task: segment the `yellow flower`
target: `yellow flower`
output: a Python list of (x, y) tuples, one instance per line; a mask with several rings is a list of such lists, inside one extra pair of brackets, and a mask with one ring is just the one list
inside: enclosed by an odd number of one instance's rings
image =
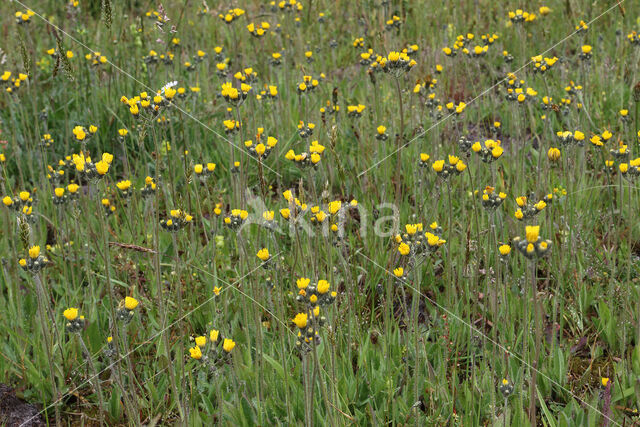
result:
[(508, 255), (511, 251), (511, 246), (507, 244), (504, 244), (499, 247), (499, 251), (502, 256), (504, 256)]
[(30, 197), (30, 193), (26, 191), (21, 191), (19, 194), (19, 198), (24, 202), (26, 202)]
[(3, 199), (3, 204), (6, 206), (11, 206), (13, 203), (13, 201), (10, 196), (5, 196)]
[(333, 215), (334, 214), (338, 212), (341, 208), (341, 201), (333, 201), (329, 203), (328, 206), (329, 213)]
[(526, 226), (526, 238), (529, 243), (534, 243), (538, 240), (539, 236), (539, 234), (540, 226)]
[(217, 286), (216, 285), (213, 289), (214, 294), (217, 296), (219, 295), (222, 289), (221, 287)]
[(308, 321), (308, 317), (306, 313), (298, 313), (292, 321), (295, 323), (298, 328), (302, 329), (306, 327)]
[(581, 49), (583, 54), (589, 54), (592, 50), (592, 46), (588, 45), (583, 45)]
[(271, 257), (267, 248), (262, 248), (257, 252), (257, 256), (262, 262), (266, 261)]
[(199, 360), (202, 358), (202, 353), (200, 347), (196, 346), (191, 348), (190, 349), (189, 347), (190, 357), (194, 359)]
[[(437, 235), (426, 231), (425, 236), (427, 238), (427, 242), (429, 246), (434, 246), (442, 244), (440, 239)], [(442, 241), (443, 244), (445, 242), (443, 241)]]
[(206, 337), (204, 336), (197, 336), (195, 339), (195, 343), (197, 347), (204, 347), (206, 344)]
[(139, 303), (135, 298), (126, 296), (124, 302), (125, 300), (125, 308), (128, 310), (133, 310), (137, 307)]
[(203, 172), (203, 165), (201, 164), (196, 164), (194, 167), (194, 172), (199, 175), (200, 174)]
[(65, 310), (64, 309), (63, 315), (68, 321), (72, 321), (76, 319), (78, 316), (78, 309), (76, 308), (69, 308)]
[(560, 150), (558, 148), (552, 147), (548, 150), (548, 156), (549, 160), (553, 161), (557, 161), (560, 158), (561, 154)]
[(226, 338), (223, 342), (223, 350), (228, 353), (229, 353), (232, 351), (236, 344), (232, 339)]
[(432, 168), (433, 168), (435, 172), (439, 173), (442, 172), (442, 171), (444, 167), (444, 160), (438, 160), (433, 163)]
[(101, 175), (105, 175), (108, 172), (109, 168), (109, 164), (103, 160), (101, 160), (101, 161), (95, 164), (96, 171)]
[(606, 387), (610, 381), (611, 380), (607, 377), (602, 377), (601, 379), (601, 383), (603, 387)]
[(386, 127), (382, 125), (381, 125), (376, 128), (378, 134), (381, 135), (385, 134), (386, 131)]
[(40, 248), (38, 245), (30, 247), (28, 252), (31, 259), (37, 259), (40, 254)]
[(398, 267), (393, 270), (393, 273), (395, 276), (400, 278), (401, 277), (404, 275), (404, 269), (402, 267)]
[(318, 293), (323, 294), (324, 294), (328, 291), (330, 287), (330, 283), (326, 280), (322, 279), (318, 281), (317, 285), (317, 289)]
[(212, 342), (217, 342), (219, 337), (219, 330), (212, 329), (210, 332), (209, 336), (209, 340)]
[(311, 279), (302, 277), (298, 279), (297, 278), (296, 284), (299, 289), (306, 289), (309, 284)]
[(124, 191), (128, 190), (131, 186), (131, 181), (129, 180), (123, 180), (125, 181), (120, 181), (116, 183), (117, 188), (122, 191)]
[(405, 256), (409, 254), (410, 250), (410, 247), (404, 242), (399, 245), (398, 250), (399, 251), (401, 255)]

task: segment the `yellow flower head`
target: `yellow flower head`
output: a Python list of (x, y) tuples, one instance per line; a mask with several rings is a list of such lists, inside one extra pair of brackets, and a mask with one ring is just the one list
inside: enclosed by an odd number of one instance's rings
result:
[(262, 248), (257, 252), (257, 256), (262, 262), (266, 261), (271, 257), (267, 248)]
[(311, 279), (302, 277), (298, 279), (297, 278), (296, 284), (299, 289), (306, 289), (309, 284)]
[(194, 359), (199, 360), (202, 358), (202, 353), (200, 347), (197, 346), (190, 348), (189, 347), (190, 357)]
[(538, 240), (539, 236), (539, 234), (540, 226), (526, 226), (526, 238), (529, 243), (534, 243)]
[(124, 302), (125, 308), (128, 310), (133, 310), (137, 307), (139, 303), (135, 298), (126, 296)]
[(226, 338), (223, 342), (223, 350), (228, 353), (229, 353), (232, 351), (236, 344), (232, 339)]
[(298, 313), (292, 320), (295, 325), (299, 328), (302, 329), (306, 327), (308, 322), (308, 317), (306, 313)]
[(317, 290), (319, 294), (324, 294), (329, 291), (330, 285), (330, 283), (326, 280), (322, 279), (318, 281), (317, 286)]
[(398, 250), (399, 251), (401, 255), (405, 256), (409, 254), (410, 252), (410, 246), (403, 242), (399, 245)]
[(212, 329), (209, 334), (209, 340), (212, 342), (217, 342), (219, 337), (219, 330)]
[(201, 348), (205, 346), (207, 340), (205, 336), (197, 336), (194, 341), (195, 341), (196, 346)]
[(498, 248), (501, 255), (504, 256), (508, 255), (511, 251), (511, 246), (507, 244), (503, 244)]
[(30, 247), (28, 252), (31, 259), (37, 259), (40, 254), (40, 248), (38, 245)]
[(103, 160), (102, 160), (95, 164), (96, 171), (101, 175), (105, 175), (108, 172), (109, 168), (109, 164)]
[(435, 172), (439, 173), (442, 172), (442, 171), (444, 167), (444, 160), (438, 160), (433, 163), (432, 168), (433, 168)]
[(78, 309), (76, 308), (69, 308), (65, 310), (64, 309), (63, 315), (68, 321), (72, 321), (76, 319), (78, 316)]

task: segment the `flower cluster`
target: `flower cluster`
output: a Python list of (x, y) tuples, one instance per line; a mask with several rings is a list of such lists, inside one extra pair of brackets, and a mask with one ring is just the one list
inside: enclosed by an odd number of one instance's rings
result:
[(490, 163), (500, 158), (504, 152), (504, 150), (501, 145), (501, 140), (486, 139), (483, 143), (476, 141), (470, 148), (481, 157), (482, 161), (486, 163)]
[(134, 315), (134, 311), (139, 304), (138, 300), (132, 297), (127, 296), (125, 299), (121, 300), (119, 304), (116, 312), (116, 316), (117, 320), (125, 323), (129, 323), (133, 319)]
[(525, 240), (518, 236), (513, 239), (514, 245), (523, 255), (529, 259), (532, 259), (543, 256), (549, 251), (552, 242), (549, 240), (544, 240), (539, 236), (540, 226), (526, 226), (526, 233)]
[(8, 94), (12, 94), (20, 88), (23, 82), (27, 80), (28, 76), (27, 74), (19, 73), (16, 77), (12, 77), (12, 72), (7, 70), (0, 75), (0, 86), (5, 85), (7, 86), (5, 90)]
[(201, 179), (204, 180), (212, 176), (213, 176), (214, 172), (216, 168), (216, 163), (209, 162), (203, 165), (199, 163), (194, 165), (193, 169), (196, 176)]
[(20, 191), (16, 197), (5, 196), (2, 201), (4, 205), (9, 208), (14, 210), (19, 213), (26, 213), (25, 210), (29, 212), (32, 208), (33, 200), (31, 193), (27, 191)]
[(550, 58), (545, 56), (544, 59), (542, 55), (538, 55), (531, 58), (532, 62), (534, 62), (534, 73), (538, 73), (543, 74), (547, 71), (551, 70), (558, 60), (555, 56)]
[(405, 224), (405, 233), (396, 235), (394, 239), (397, 245), (398, 252), (403, 256), (409, 256), (413, 258), (423, 253), (431, 253), (436, 251), (447, 242), (439, 236), (442, 234), (442, 229), (435, 221), (429, 225), (430, 231), (423, 232), (423, 223)]
[(506, 194), (503, 192), (496, 193), (494, 187), (488, 186), (483, 190), (482, 199), (482, 205), (485, 209), (490, 210), (494, 210), (502, 204), (506, 198)]
[(526, 220), (530, 219), (534, 217), (539, 213), (546, 208), (547, 204), (552, 202), (553, 198), (553, 194), (549, 193), (536, 203), (531, 203), (529, 198), (525, 196), (521, 196), (516, 198), (516, 203), (518, 207), (514, 214), (515, 218), (519, 220)]
[(230, 338), (222, 338), (219, 331), (220, 330), (212, 329), (209, 332), (208, 337), (203, 335), (195, 337), (194, 340), (195, 346), (188, 349), (191, 359), (197, 360), (203, 363), (210, 363), (212, 367), (228, 362), (230, 359), (230, 354), (236, 345), (235, 341)]
[(29, 248), (27, 257), (19, 259), (19, 264), (24, 270), (35, 274), (45, 267), (49, 264), (49, 260), (45, 256), (41, 254), (40, 246), (36, 245)]
[(82, 151), (78, 154), (72, 154), (72, 160), (77, 173), (81, 174), (86, 180), (99, 179), (105, 176), (109, 169), (114, 156), (106, 152), (102, 154), (100, 161), (94, 163), (89, 155), (85, 155)]
[(296, 154), (294, 150), (290, 149), (285, 155), (286, 160), (294, 161), (299, 167), (304, 168), (311, 166), (317, 167), (317, 166), (321, 160), (321, 156), (325, 149), (325, 147), (315, 140), (310, 143), (308, 151)]
[(631, 160), (627, 163), (622, 163), (619, 165), (619, 169), (622, 174), (622, 176), (629, 180), (636, 180), (640, 175), (640, 157)]
[(65, 328), (68, 333), (77, 333), (81, 332), (84, 328), (85, 320), (84, 316), (79, 316), (79, 309), (71, 307), (63, 311), (63, 315), (66, 320)]
[(239, 8), (229, 9), (225, 14), (219, 14), (218, 16), (221, 20), (227, 24), (230, 24), (234, 21), (246, 13), (245, 12), (244, 10)]
[(154, 194), (156, 190), (157, 186), (154, 180), (151, 176), (147, 176), (146, 178), (145, 176), (145, 183), (144, 187), (140, 189), (143, 198), (148, 197)]
[(256, 140), (255, 144), (252, 140), (245, 141), (244, 144), (250, 154), (258, 159), (263, 160), (267, 158), (271, 153), (276, 146), (278, 141), (275, 137), (269, 136), (266, 139), (266, 144), (261, 142), (262, 138), (262, 128), (260, 128), (258, 133), (256, 136)]
[(536, 18), (536, 14), (528, 12), (521, 9), (516, 9), (518, 10), (508, 12), (508, 17), (511, 22), (515, 24), (534, 21)]
[(236, 209), (232, 209), (230, 215), (224, 218), (224, 223), (232, 229), (236, 229), (240, 227), (248, 217), (248, 213), (246, 210)]
[(449, 155), (448, 158), (448, 162), (445, 162), (445, 160), (436, 160), (432, 165), (433, 170), (437, 173), (438, 176), (444, 180), (448, 179), (451, 175), (457, 175), (463, 172), (468, 166), (461, 160), (457, 156)]
[(417, 63), (415, 60), (411, 59), (407, 53), (403, 52), (392, 51), (385, 57), (379, 57), (376, 61), (380, 68), (385, 72), (398, 76), (411, 70)]
[(305, 310), (296, 314), (292, 321), (298, 328), (297, 340), (296, 344), (302, 353), (307, 352), (311, 350), (311, 345), (315, 345), (319, 344), (320, 340), (318, 329), (326, 323), (326, 318), (320, 315), (320, 307), (328, 305), (335, 301), (337, 294), (335, 291), (330, 291), (330, 283), (325, 280), (318, 280), (317, 283), (311, 284), (311, 279), (302, 277), (296, 280), (298, 290), (297, 301), (305, 304)]
[(175, 209), (170, 211), (170, 216), (167, 220), (163, 219), (160, 222), (161, 227), (170, 232), (175, 232), (180, 230), (193, 221), (193, 217), (185, 212), (179, 209)]

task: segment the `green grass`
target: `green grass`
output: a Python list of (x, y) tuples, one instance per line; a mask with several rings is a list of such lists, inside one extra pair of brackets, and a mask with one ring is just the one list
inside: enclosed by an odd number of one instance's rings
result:
[[(632, 165), (624, 175), (619, 167), (639, 157), (638, 114), (640, 44), (631, 44), (626, 34), (640, 30), (638, 3), (554, 1), (526, 6), (537, 18), (531, 22), (510, 24), (508, 14), (522, 5), (481, 0), (448, 6), (429, 1), (305, 1), (300, 12), (284, 12), (266, 2), (214, 5), (205, 12), (199, 2), (168, 1), (163, 5), (170, 20), (159, 26), (151, 2), (110, 0), (111, 16), (99, 2), (80, 2), (79, 7), (51, 1), (8, 2), (2, 13), (4, 69), (12, 72), (8, 82), (0, 83), (1, 197), (30, 192), (30, 215), (2, 205), (0, 293), (0, 382), (10, 384), (24, 400), (40, 405), (49, 424), (166, 425), (530, 425), (616, 425), (633, 422), (622, 408), (637, 408), (640, 355), (638, 181)], [(300, 346), (294, 317), (310, 308), (295, 283), (301, 277), (329, 281), (334, 296), (307, 325), (318, 331), (318, 345)], [(145, 110), (136, 119), (121, 98), (154, 93), (174, 79), (187, 96), (176, 96), (153, 117)], [(371, 47), (374, 59), (416, 43), (415, 66), (403, 73), (370, 72), (360, 55)], [(221, 97), (221, 86), (249, 66), (258, 74), (246, 101), (236, 106)], [(540, 225), (540, 238), (550, 240), (550, 251), (530, 261), (513, 244), (532, 225)], [(484, 57), (446, 56), (442, 51), (468, 32), (474, 35), (467, 48), (482, 44), (482, 34), (497, 35)], [(108, 172), (100, 179), (87, 179), (70, 158), (83, 150), (97, 162), (104, 152), (114, 154)], [(463, 136), (471, 142), (500, 139), (504, 154), (489, 164), (457, 143)], [(447, 242), (421, 255), (404, 225), (418, 223)], [(259, 161), (244, 147), (247, 139), (256, 144), (258, 128), (279, 141), (268, 157)], [(552, 193), (553, 199), (532, 219), (516, 220), (517, 197), (528, 196), (532, 204)], [(314, 140), (325, 147), (317, 167), (302, 168), (284, 155), (308, 151)], [(434, 162), (458, 155), (467, 168), (446, 180), (433, 171)], [(18, 265), (34, 244), (50, 262), (36, 275)], [(522, 102), (507, 99), (510, 72), (536, 93)], [(193, 217), (182, 230), (170, 234), (159, 223), (179, 208)], [(287, 189), (308, 208), (296, 221), (284, 219), (279, 210), (296, 207), (282, 196)], [(206, 343), (200, 360), (189, 357), (196, 338), (214, 329), (221, 332), (217, 343)], [(482, 207), (482, 194), (487, 185), (508, 196), (494, 212)], [(79, 183), (77, 200), (55, 205), (55, 188)], [(246, 226), (234, 230), (224, 223), (234, 208), (247, 210)], [(531, 56), (559, 57), (550, 71), (535, 74)], [(74, 306), (84, 318), (77, 331), (70, 331), (63, 312)], [(172, 64), (145, 62), (150, 51), (174, 54)], [(584, 132), (582, 144), (560, 142), (558, 131)], [(246, 28), (250, 22), (271, 24), (263, 38), (253, 37)], [(246, 13), (227, 25), (217, 16), (234, 6)], [(140, 302), (128, 323), (117, 318), (130, 315), (121, 302), (128, 296)], [(299, 94), (297, 89), (306, 74), (319, 81), (316, 89)], [(215, 162), (214, 174), (202, 180), (193, 166)], [(81, 143), (73, 134), (75, 126), (99, 128)], [(316, 124), (312, 137), (299, 137), (298, 122)], [(29, 7), (38, 14), (19, 25), (14, 14)], [(147, 175), (158, 185), (150, 198), (141, 195)], [(255, 97), (267, 85), (277, 85), (277, 98)], [(589, 141), (607, 129), (613, 136), (600, 147)], [(240, 120), (240, 131), (226, 134), (223, 121)], [(5, 92), (19, 72), (29, 76), (11, 93)], [(414, 249), (406, 257), (400, 254), (397, 234)], [(84, 55), (98, 51), (107, 60), (94, 66)], [(65, 172), (58, 184), (50, 181), (48, 166)], [(59, 60), (46, 50), (73, 51), (73, 58)], [(348, 115), (348, 105), (365, 105), (361, 118)], [(628, 159), (612, 155), (621, 141), (627, 144)], [(115, 185), (124, 179), (132, 182), (129, 198)], [(448, 112), (448, 102), (468, 104), (460, 114)], [(275, 211), (271, 229), (262, 220), (264, 210)], [(327, 215), (323, 224), (313, 223), (316, 206)], [(263, 265), (256, 253), (267, 247), (272, 258)], [(592, 46), (591, 60), (580, 59), (583, 44)], [(384, 28), (394, 14), (401, 18), (399, 28)], [(221, 348), (225, 337), (237, 343), (229, 353)], [(559, 161), (546, 155), (551, 146), (561, 149)], [(386, 141), (376, 138), (379, 125), (386, 126)], [(500, 256), (499, 245), (512, 246), (510, 255)], [(342, 201), (340, 212), (329, 213), (333, 201)], [(107, 217), (102, 198), (116, 209)], [(514, 389), (505, 399), (503, 379)], [(574, 33), (581, 19), (589, 30)], [(282, 53), (280, 66), (273, 63), (274, 52)], [(41, 142), (46, 133), (55, 141), (47, 146)], [(572, 81), (582, 89), (568, 93)], [(421, 167), (420, 153), (431, 156)], [(226, 57), (227, 70), (217, 69)]]

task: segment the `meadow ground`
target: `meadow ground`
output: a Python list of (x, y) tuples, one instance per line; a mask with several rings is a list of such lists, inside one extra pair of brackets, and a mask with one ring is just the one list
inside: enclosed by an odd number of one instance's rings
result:
[(0, 381), (4, 395), (37, 405), (41, 414), (15, 418), (0, 404), (0, 423), (15, 425), (348, 425), (563, 426), (636, 425), (640, 382), (640, 225), (638, 221), (640, 161), (640, 2), (633, 0), (550, 0), (545, 2), (328, 0), (274, 1), (4, 0), (1, 5), (0, 80), (0, 255)]

